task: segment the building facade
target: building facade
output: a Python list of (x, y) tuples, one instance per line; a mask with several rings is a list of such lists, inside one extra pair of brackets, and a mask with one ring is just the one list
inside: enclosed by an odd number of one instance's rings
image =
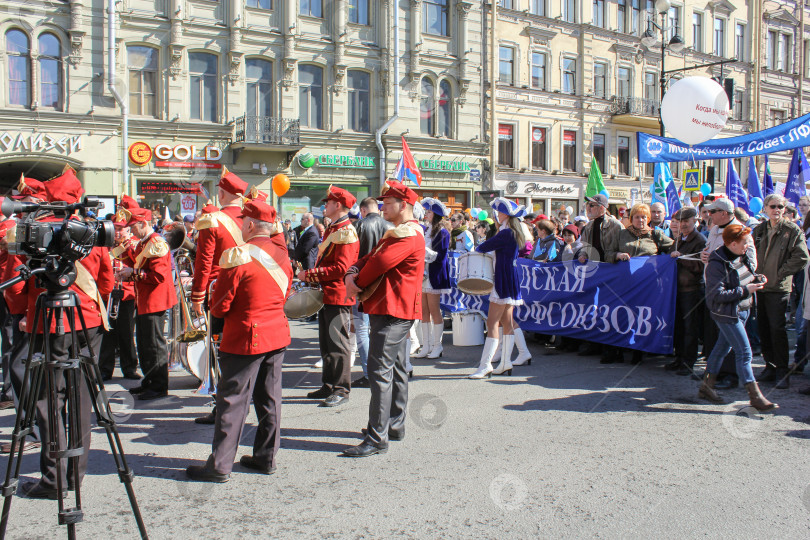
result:
[[(262, 189), (270, 190), (270, 178), (281, 172), (290, 177), (291, 189), (278, 204), (284, 218), (315, 208), (330, 182), (346, 187), (360, 198), (379, 192), (381, 179), (395, 171), (403, 134), (423, 170), (422, 192), (440, 197), (456, 208), (468, 207), (478, 186), (484, 155), (481, 108), (483, 27), (479, 2), (440, 0), (412, 0), (409, 4), (387, 0), (234, 0), (226, 3), (203, 0), (124, 0), (118, 3), (114, 45), (116, 86), (128, 108), (128, 138), (122, 140), (122, 112), (109, 88), (107, 1), (81, 0), (59, 5), (37, 0), (11, 0), (7, 18), (0, 20), (4, 46), (0, 87), (0, 181), (7, 192), (22, 174), (41, 179), (51, 178), (67, 163), (76, 168), (88, 192), (103, 195), (133, 194), (156, 209), (166, 206), (171, 214), (190, 211), (205, 201), (194, 193), (213, 193), (223, 166)], [(375, 133), (394, 116), (398, 93), (399, 113), (377, 143)], [(124, 155), (130, 171), (122, 174)]]

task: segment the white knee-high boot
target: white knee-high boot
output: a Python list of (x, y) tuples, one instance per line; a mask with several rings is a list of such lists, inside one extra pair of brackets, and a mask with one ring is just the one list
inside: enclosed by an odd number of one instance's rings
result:
[(354, 366), (357, 353), (357, 337), (356, 333), (350, 333), (350, 367)]
[(478, 379), (489, 378), (493, 370), (491, 364), (495, 351), (498, 346), (498, 339), (488, 337), (486, 338), (479, 366), (476, 372), (468, 376), (469, 379)]
[(425, 323), (419, 320), (419, 337), (420, 347), (417, 352), (411, 355), (414, 358), (425, 358), (429, 354), (431, 347), (431, 327), (430, 323)]
[(421, 327), (422, 325), (421, 320), (416, 320), (412, 326), (409, 333), (410, 337), (410, 348), (409, 346), (410, 355), (414, 355), (419, 349), (422, 345), (420, 338)]
[(495, 375), (500, 375), (505, 373), (508, 375), (512, 375), (512, 365), (510, 359), (514, 345), (515, 340), (514, 335), (504, 335), (503, 338), (502, 354), (500, 362), (497, 368), (492, 373)]
[(494, 356), (492, 360), (493, 363), (499, 362), (502, 356), (503, 333), (501, 333), (501, 335), (498, 339), (498, 343), (495, 352)]
[[(405, 368), (407, 375), (408, 373), (409, 379), (412, 375), (413, 369), (413, 367), (411, 363), (411, 355), (407, 353), (406, 359), (406, 363)], [(406, 340), (406, 351), (410, 351), (410, 342), (411, 342), (410, 338)]]
[(426, 358), (435, 359), (441, 357), (443, 350), (442, 343), (444, 328), (444, 324), (443, 321), (437, 324), (432, 324), (431, 343), (431, 349)]
[(514, 366), (519, 366), (527, 364), (531, 364), (532, 357), (527, 345), (524, 334), (521, 329), (516, 326), (514, 329), (514, 342), (517, 347), (519, 353), (517, 359), (511, 364)]

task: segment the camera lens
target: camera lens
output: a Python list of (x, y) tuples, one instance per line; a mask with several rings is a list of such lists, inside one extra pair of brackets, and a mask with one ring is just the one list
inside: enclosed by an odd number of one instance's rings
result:
[(113, 247), (115, 244), (114, 240), (115, 234), (115, 229), (113, 224), (111, 221), (103, 220), (98, 222), (98, 228), (96, 232), (96, 239), (95, 246), (104, 247)]

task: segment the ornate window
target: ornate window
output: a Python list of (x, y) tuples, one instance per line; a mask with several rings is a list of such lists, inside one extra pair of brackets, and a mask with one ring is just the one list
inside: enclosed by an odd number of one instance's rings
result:
[(449, 35), (449, 27), (448, 23), (449, 15), (449, 0), (424, 0), (423, 23), (423, 32), (429, 34), (447, 36)]
[(129, 104), (130, 112), (135, 115), (143, 115), (157, 117), (158, 50), (150, 47), (140, 46), (129, 46), (127, 50), (127, 58), (129, 77)]
[(62, 78), (61, 47), (59, 39), (53, 33), (44, 33), (39, 36), (38, 42), (39, 48), (39, 59), (40, 91), (39, 100), (41, 106), (62, 111)]
[(452, 137), (453, 109), (453, 92), (451, 82), (445, 79), (439, 82), (438, 88), (430, 78), (424, 77), (421, 82), (420, 99), (420, 131), (422, 135)]
[(349, 127), (352, 131), (370, 133), (370, 75), (368, 72), (356, 70), (349, 70), (347, 74), (348, 92), (349, 103), (348, 104)]
[(299, 110), (300, 126), (318, 129), (323, 129), (323, 70), (320, 66), (306, 64), (299, 66)]
[(426, 77), (421, 80), (420, 113), (420, 133), (424, 135), (432, 135), (435, 115), (435, 99), (434, 95), (435, 87), (431, 80)]
[(31, 101), (30, 75), (31, 71), (30, 42), (28, 36), (20, 30), (13, 29), (6, 32), (6, 51), (8, 59), (9, 104), (30, 107)]
[(254, 58), (250, 58), (245, 61), (247, 88), (247, 101), (246, 114), (249, 116), (258, 116), (271, 117), (273, 114), (273, 87), (272, 64), (270, 61)]
[(190, 81), (190, 99), (191, 119), (213, 122), (217, 120), (217, 86), (218, 82), (217, 55), (205, 53), (189, 53)]

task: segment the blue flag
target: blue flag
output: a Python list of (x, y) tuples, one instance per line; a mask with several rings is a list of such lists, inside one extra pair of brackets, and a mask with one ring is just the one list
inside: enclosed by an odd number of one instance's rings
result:
[(747, 182), (749, 201), (754, 198), (764, 199), (758, 177), (755, 161), (753, 156), (749, 157), (748, 177)]
[(750, 212), (747, 195), (742, 185), (741, 180), (737, 172), (732, 159), (727, 160), (728, 169), (726, 183), (726, 196), (734, 203), (735, 207), (739, 207), (743, 209), (747, 212)]
[(799, 199), (806, 194), (806, 183), (810, 174), (810, 166), (807, 161), (806, 157), (802, 148), (798, 148), (794, 150), (786, 183), (785, 194), (786, 199), (798, 208)]
[(769, 166), (768, 157), (769, 156), (765, 155), (765, 163), (763, 179), (763, 193), (765, 197), (775, 192), (774, 185)]
[(654, 170), (654, 181), (651, 187), (652, 203), (659, 202), (665, 206), (665, 214), (668, 215), (667, 206), (667, 192), (666, 192), (668, 184), (672, 182), (673, 177), (668, 163), (656, 163)]
[(666, 206), (667, 210), (667, 219), (671, 219), (673, 214), (679, 210), (682, 206), (680, 198), (675, 183), (671, 181), (666, 188), (666, 194), (667, 202)]

